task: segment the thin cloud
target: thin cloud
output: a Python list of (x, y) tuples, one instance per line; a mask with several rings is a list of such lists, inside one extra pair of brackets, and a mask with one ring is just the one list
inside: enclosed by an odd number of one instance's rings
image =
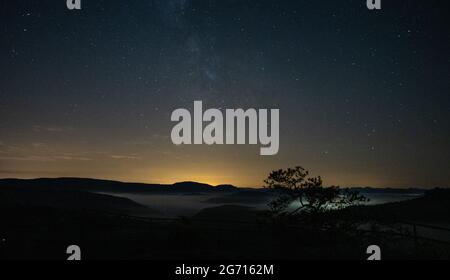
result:
[(141, 158), (133, 155), (111, 155), (110, 157), (114, 159), (123, 160), (137, 160)]
[(35, 125), (34, 124), (33, 129), (35, 132), (44, 132), (57, 133), (61, 133), (70, 131), (73, 129), (70, 127), (52, 126), (46, 126)]

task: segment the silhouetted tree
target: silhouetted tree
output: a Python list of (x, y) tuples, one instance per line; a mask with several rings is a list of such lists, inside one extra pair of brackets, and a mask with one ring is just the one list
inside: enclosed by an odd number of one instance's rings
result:
[(365, 197), (361, 195), (357, 192), (349, 189), (341, 189), (337, 186), (324, 187), (320, 176), (314, 177), (309, 176), (309, 172), (300, 166), (297, 166), (293, 168), (281, 169), (271, 172), (265, 182), (265, 187), (274, 190), (278, 193), (278, 197), (269, 203), (271, 210), (278, 214), (286, 214), (290, 215), (299, 214), (314, 214), (323, 213), (332, 210), (336, 210), (367, 201)]

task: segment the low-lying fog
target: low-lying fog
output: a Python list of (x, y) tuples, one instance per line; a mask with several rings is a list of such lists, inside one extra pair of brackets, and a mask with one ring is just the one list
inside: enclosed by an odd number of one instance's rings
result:
[[(226, 203), (220, 202), (213, 202), (208, 200), (220, 198), (230, 195), (221, 193), (217, 194), (146, 194), (124, 193), (104, 193), (110, 195), (128, 198), (138, 203), (146, 206), (160, 212), (162, 216), (169, 217), (186, 216), (190, 216), (194, 215), (203, 209), (227, 204), (240, 205), (249, 207), (253, 207), (256, 209), (268, 209), (267, 205), (271, 199), (267, 197), (267, 200), (255, 199), (255, 201), (243, 203), (238, 201)], [(398, 201), (402, 201), (419, 197), (424, 194), (418, 193), (361, 193), (371, 200), (367, 204), (373, 205)]]

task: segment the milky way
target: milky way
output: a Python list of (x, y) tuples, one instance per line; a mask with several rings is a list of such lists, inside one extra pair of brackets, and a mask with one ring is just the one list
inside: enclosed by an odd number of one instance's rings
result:
[[(168, 182), (193, 180), (216, 184), (225, 183), (257, 187), (271, 170), (299, 164), (324, 178), (325, 183), (353, 186), (448, 186), (450, 182), (449, 164), (450, 154), (450, 81), (450, 38), (447, 1), (384, 1), (381, 11), (369, 11), (363, 0), (329, 1), (249, 1), (242, 0), (84, 1), (81, 11), (68, 11), (64, 1), (3, 1), (0, 5), (0, 177), (18, 177), (22, 178), (76, 176), (150, 182)], [(280, 108), (280, 149), (276, 157), (260, 157), (256, 145), (174, 146), (170, 140), (170, 114), (174, 109), (191, 107), (194, 100), (202, 100), (207, 108)]]

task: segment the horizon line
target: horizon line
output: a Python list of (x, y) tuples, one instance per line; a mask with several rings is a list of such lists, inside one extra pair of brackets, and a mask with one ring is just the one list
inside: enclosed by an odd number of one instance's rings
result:
[[(238, 188), (243, 189), (249, 189), (247, 188), (256, 189), (263, 189), (265, 186), (239, 186), (232, 184), (228, 183), (216, 184), (218, 185), (202, 182), (189, 180), (173, 182), (174, 183), (159, 183), (140, 181), (125, 181), (114, 179), (109, 179), (94, 177), (80, 177), (64, 176), (62, 177), (44, 177), (22, 178), (14, 178), (10, 177), (0, 178), (0, 180), (39, 180), (45, 179), (49, 180), (66, 179), (88, 180), (107, 181), (128, 184), (133, 184), (156, 185), (173, 185), (179, 183), (194, 183), (208, 185), (214, 187), (228, 185)], [(422, 187), (414, 186), (408, 186), (394, 187), (390, 186), (376, 187), (368, 185), (364, 186), (339, 186), (340, 188), (347, 189), (367, 188), (374, 189), (410, 189), (425, 190), (438, 188), (442, 188), (446, 189), (450, 188), (449, 186)], [(324, 186), (325, 187), (329, 187), (334, 185)]]

